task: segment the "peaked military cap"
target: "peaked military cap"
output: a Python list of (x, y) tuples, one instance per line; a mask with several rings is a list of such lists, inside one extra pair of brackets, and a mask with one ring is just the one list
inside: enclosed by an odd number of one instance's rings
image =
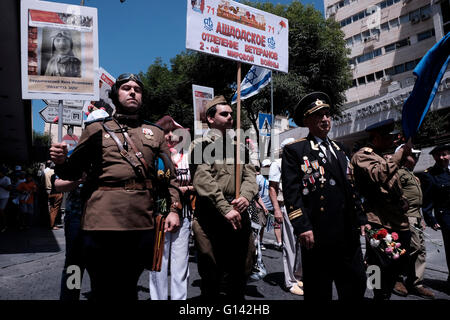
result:
[(330, 108), (330, 103), (331, 101), (328, 95), (322, 92), (313, 92), (303, 97), (297, 105), (295, 109), (294, 117), (294, 121), (297, 125), (302, 127), (304, 126), (303, 122), (304, 118), (317, 111), (323, 108)]
[(221, 96), (215, 96), (212, 100), (208, 101), (206, 105), (206, 109), (205, 112), (208, 112), (208, 110), (216, 105), (221, 104), (228, 105), (228, 103), (223, 95), (219, 95)]
[(384, 120), (373, 124), (367, 127), (366, 127), (365, 131), (370, 133), (374, 132), (378, 132), (381, 134), (388, 134), (392, 135), (397, 134), (400, 132), (398, 130), (394, 130), (395, 122), (393, 118), (389, 118), (391, 119)]
[(433, 155), (435, 153), (445, 150), (449, 151), (450, 149), (450, 145), (439, 145), (437, 146), (430, 151), (429, 154)]

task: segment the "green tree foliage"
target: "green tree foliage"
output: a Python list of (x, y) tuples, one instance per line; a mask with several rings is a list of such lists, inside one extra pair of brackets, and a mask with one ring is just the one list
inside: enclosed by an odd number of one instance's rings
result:
[[(302, 96), (313, 91), (324, 91), (329, 95), (333, 103), (332, 113), (337, 115), (345, 99), (344, 92), (351, 83), (351, 76), (347, 61), (345, 43), (343, 34), (336, 22), (324, 19), (320, 12), (311, 6), (304, 6), (298, 1), (294, 1), (289, 5), (274, 5), (270, 3), (260, 3), (247, 1), (246, 4), (288, 19), (289, 23), (289, 74), (274, 72), (273, 76), (274, 96), (274, 114), (291, 115)], [(222, 94), (230, 101), (235, 90), (237, 79), (236, 75), (237, 65), (234, 61), (192, 51), (187, 51), (179, 54), (170, 61), (170, 68), (160, 59), (156, 59), (146, 72), (141, 74), (146, 87), (145, 100), (146, 107), (142, 111), (145, 118), (154, 121), (169, 113), (173, 118), (184, 126), (193, 129), (192, 90), (192, 84), (213, 87), (216, 95)], [(257, 131), (257, 120), (258, 112), (270, 112), (270, 84), (258, 94), (242, 102), (242, 126), (245, 130), (252, 124)], [(242, 79), (252, 66), (242, 63)]]

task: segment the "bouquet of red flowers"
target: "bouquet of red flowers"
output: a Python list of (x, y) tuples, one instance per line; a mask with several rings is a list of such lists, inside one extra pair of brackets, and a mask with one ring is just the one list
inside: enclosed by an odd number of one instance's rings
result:
[(370, 229), (370, 230), (366, 228), (366, 234), (369, 240), (371, 247), (378, 248), (383, 252), (390, 258), (395, 260), (406, 253), (406, 250), (401, 248), (401, 243), (397, 241), (399, 237), (397, 233), (393, 231), (390, 235), (387, 230), (383, 228), (379, 229)]

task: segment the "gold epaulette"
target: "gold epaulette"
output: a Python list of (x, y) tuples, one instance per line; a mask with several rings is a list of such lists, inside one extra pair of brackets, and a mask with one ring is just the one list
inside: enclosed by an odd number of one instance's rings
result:
[(307, 139), (305, 138), (302, 138), (298, 139), (287, 144), (288, 145), (298, 142), (304, 141)]

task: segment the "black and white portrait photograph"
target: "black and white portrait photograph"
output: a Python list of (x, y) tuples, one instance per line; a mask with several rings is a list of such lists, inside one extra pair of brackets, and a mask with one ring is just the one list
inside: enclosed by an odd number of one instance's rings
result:
[(51, 76), (76, 77), (81, 77), (81, 40), (81, 32), (71, 30), (48, 28), (43, 28), (42, 31), (41, 56), (40, 67), (40, 75)]

